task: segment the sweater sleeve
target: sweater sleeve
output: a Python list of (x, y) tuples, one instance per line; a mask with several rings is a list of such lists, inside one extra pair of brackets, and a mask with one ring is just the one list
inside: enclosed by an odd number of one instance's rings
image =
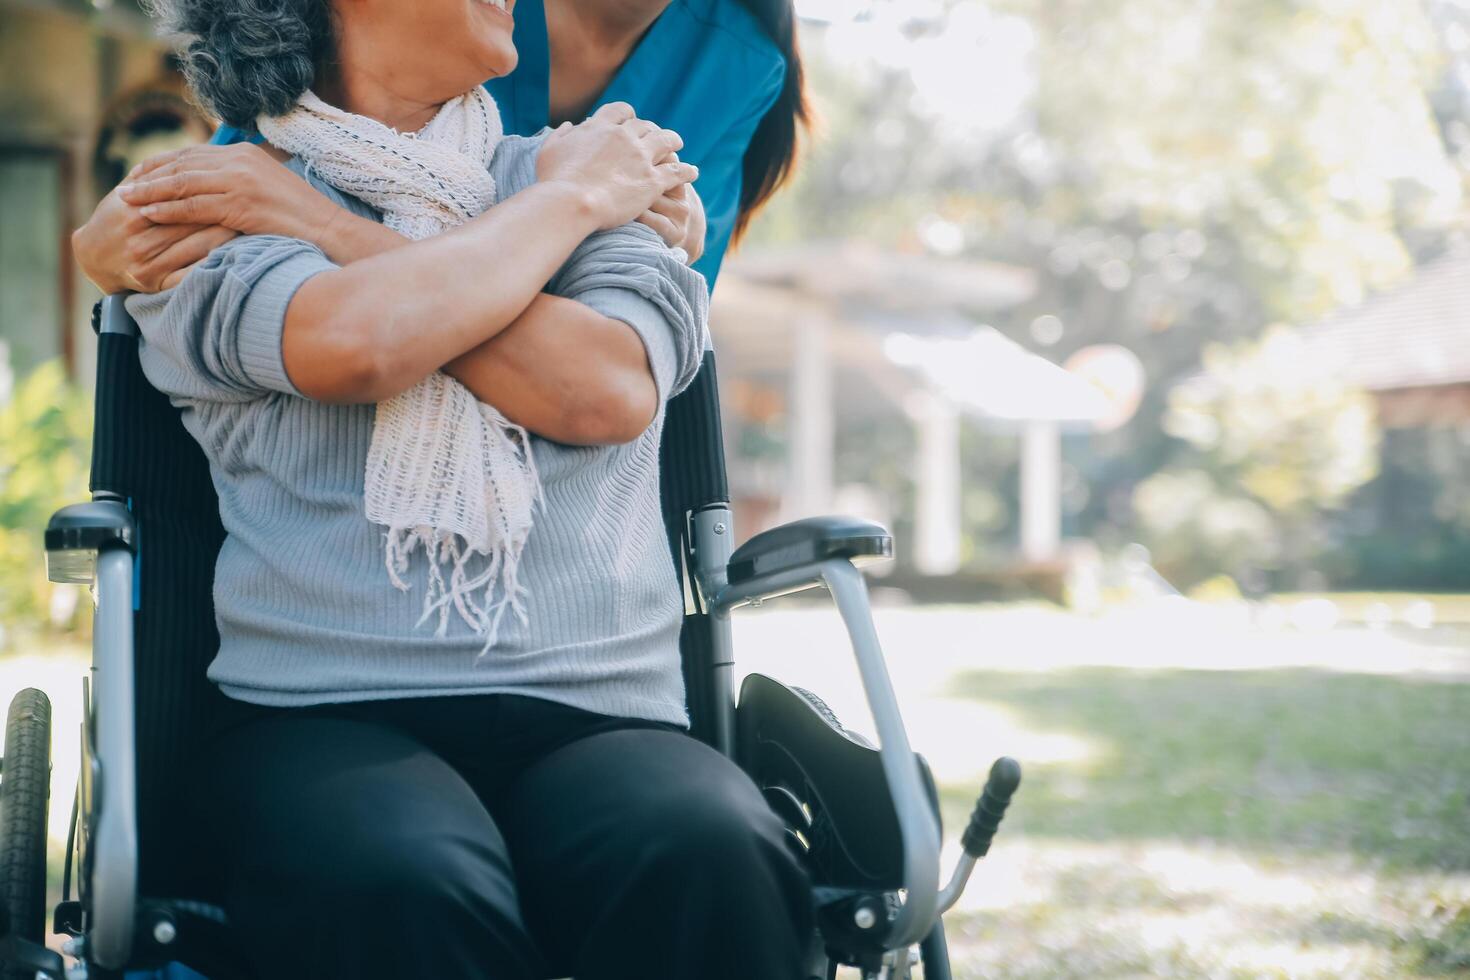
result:
[[(595, 233), (579, 245), (547, 286), (545, 291), (581, 302), (604, 316), (624, 322), (637, 333), (646, 348), (661, 400), (666, 400), (681, 392), (693, 379), (708, 343), (708, 287), (704, 278), (687, 265), (685, 252), (668, 247), (658, 235), (643, 224), (633, 223)], [(546, 134), (526, 138), (506, 137), (498, 147), (490, 169), (497, 182), (497, 200), (503, 200), (535, 183), (535, 161)]]
[(315, 245), (279, 236), (241, 236), (215, 250), (178, 285), (159, 294), (130, 296), (126, 303), (142, 334), (140, 362), (151, 383), (178, 401), (242, 402), (273, 392), (300, 395), (288, 376), (282, 355), (282, 337), (287, 308), (301, 285), (319, 272), (337, 268)]
[(637, 333), (645, 346), (661, 400), (669, 399), (686, 388), (696, 374), (708, 343), (708, 287), (703, 277), (685, 264), (683, 251), (669, 248), (653, 230), (636, 223), (590, 235), (576, 250), (548, 286), (546, 291), (579, 301), (602, 314), (625, 323)]

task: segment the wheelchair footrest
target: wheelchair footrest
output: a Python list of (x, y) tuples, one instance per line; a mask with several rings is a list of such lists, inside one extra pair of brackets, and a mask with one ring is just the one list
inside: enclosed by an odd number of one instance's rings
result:
[[(737, 712), (737, 760), (792, 829), (805, 838), (809, 867), (818, 886), (880, 892), (901, 888), (904, 880), (902, 836), (878, 749), (844, 728), (821, 699), (757, 673), (744, 680)], [(937, 820), (938, 812), (937, 792), (926, 764), (915, 755)]]

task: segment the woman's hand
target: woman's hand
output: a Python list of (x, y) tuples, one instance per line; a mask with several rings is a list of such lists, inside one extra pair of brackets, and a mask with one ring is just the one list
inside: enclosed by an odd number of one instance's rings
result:
[(177, 284), (192, 266), (207, 256), (214, 249), (238, 234), (230, 229), (198, 224), (158, 225), (142, 215), (138, 209), (126, 203), (115, 189), (102, 200), (86, 224), (74, 231), (71, 239), (73, 254), (86, 276), (104, 293), (140, 292), (152, 294)]
[(675, 133), (638, 118), (627, 103), (609, 103), (579, 125), (564, 124), (548, 136), (540, 150), (537, 162), (538, 183), (561, 183), (575, 188), (601, 229), (610, 229), (632, 221), (650, 209), (667, 193), (696, 179), (698, 169), (669, 157), (682, 147), (682, 139)]
[(258, 145), (242, 143), (225, 146), (196, 146), (156, 155), (135, 168), (118, 190), (121, 200), (139, 209), (143, 217), (159, 225), (219, 226), (245, 235), (274, 234), (311, 241), (322, 226), (333, 221), (336, 206)]

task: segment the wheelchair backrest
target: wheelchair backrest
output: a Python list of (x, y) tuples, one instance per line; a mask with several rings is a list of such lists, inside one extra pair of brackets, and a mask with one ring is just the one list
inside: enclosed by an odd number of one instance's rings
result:
[[(700, 371), (687, 389), (669, 402), (662, 435), (660, 464), (661, 504), (677, 580), (684, 591), (697, 588), (690, 580), (689, 570), (692, 566), (689, 515), (707, 507), (728, 506), (729, 496), (714, 351), (706, 351)], [(681, 657), (692, 733), (708, 744), (714, 744), (719, 715), (731, 711), (731, 704), (721, 701), (709, 684), (709, 667), (714, 658), (714, 626), (698, 601), (685, 615), (680, 637)]]
[(224, 698), (204, 675), (219, 646), (211, 596), (214, 567), (224, 536), (217, 499), (204, 455), (182, 424), (177, 409), (145, 379), (139, 364), (136, 335), (106, 332), (99, 334), (91, 490), (126, 499), (138, 527), (135, 605), (135, 688), (137, 724), (140, 876), (141, 893), (162, 897), (189, 892), (194, 867), (179, 819), (204, 721)]
[[(99, 334), (91, 490), (127, 500), (139, 529), (135, 626), (135, 685), (137, 708), (140, 892), (152, 896), (203, 895), (208, 888), (192, 855), (194, 843), (209, 847), (208, 828), (188, 828), (180, 820), (205, 722), (225, 698), (205, 674), (220, 644), (211, 600), (214, 569), (225, 532), (219, 520), (218, 500), (203, 452), (182, 425), (179, 411), (142, 375), (136, 332)], [(661, 496), (676, 574), (683, 586), (689, 512), (728, 499), (713, 354), (707, 351), (701, 371), (689, 388), (671, 401), (666, 414), (661, 463)], [(688, 616), (680, 638), (695, 734), (709, 732), (712, 712), (725, 709), (709, 705), (698, 664), (710, 643), (707, 617)]]

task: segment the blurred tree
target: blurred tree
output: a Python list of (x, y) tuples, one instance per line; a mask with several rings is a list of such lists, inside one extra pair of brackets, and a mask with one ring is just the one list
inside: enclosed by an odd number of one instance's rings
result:
[(1352, 389), (1308, 357), (1296, 333), (1278, 325), (1257, 341), (1230, 347), (1212, 344), (1204, 356), (1204, 374), (1174, 389), (1165, 423), (1169, 433), (1188, 446), (1168, 467), (1144, 481), (1137, 491), (1139, 513), (1155, 545), (1155, 559), (1160, 569), (1190, 585), (1223, 568), (1249, 583), (1267, 584), (1267, 572), (1276, 572), (1272, 586), (1302, 587), (1302, 581), (1280, 581), (1280, 574), (1317, 566), (1327, 541), (1320, 515), (1341, 508), (1356, 490), (1377, 475), (1379, 436), (1371, 395)]
[(1271, 314), (1297, 320), (1358, 299), (1367, 287), (1386, 284), (1408, 269), (1409, 258), (1397, 233), (1400, 213), (1420, 225), (1446, 222), (1460, 202), (1460, 178), (1451, 163), (1427, 97), (1446, 69), (1435, 34), (1418, 0), (1241, 0), (1227, 5), (1201, 0), (1130, 0), (1108, 4), (1075, 0), (1012, 0), (1038, 28), (1040, 75), (1038, 130), (1053, 155), (1090, 180), (1093, 205), (1104, 214), (1135, 212), (1146, 226), (1218, 224), (1244, 249)]
[(91, 401), (88, 394), (69, 382), (60, 361), (50, 361), (36, 368), (8, 394), (0, 390), (0, 626), (7, 628), (38, 629), (50, 625), (69, 627), (75, 624), (72, 606), (63, 599), (53, 606), (57, 588), (46, 580), (41, 536), (54, 509), (86, 498), (91, 427)]

